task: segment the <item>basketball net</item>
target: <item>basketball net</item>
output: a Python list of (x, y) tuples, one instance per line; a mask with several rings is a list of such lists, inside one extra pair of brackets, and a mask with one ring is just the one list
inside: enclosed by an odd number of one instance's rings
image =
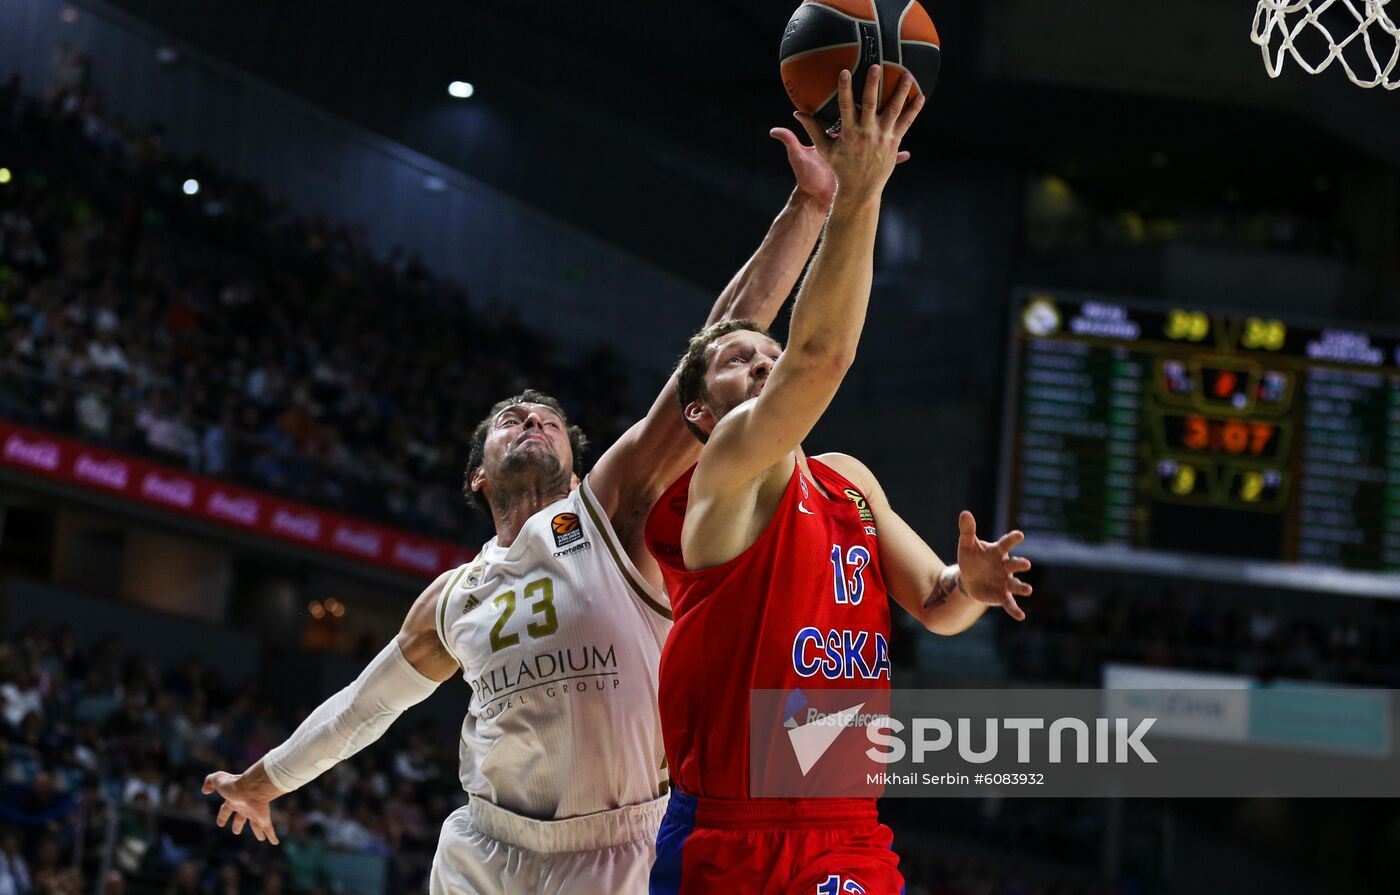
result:
[[(1317, 74), (1338, 61), (1352, 82), (1362, 87), (1382, 86), (1389, 90), (1400, 89), (1400, 30), (1385, 9), (1393, 0), (1258, 0), (1251, 40), (1261, 48), (1266, 69), (1270, 77), (1278, 78), (1288, 55), (1309, 74)], [(1400, 16), (1400, 0), (1394, 0), (1396, 12)], [(1328, 25), (1321, 20), (1325, 13), (1328, 17)]]

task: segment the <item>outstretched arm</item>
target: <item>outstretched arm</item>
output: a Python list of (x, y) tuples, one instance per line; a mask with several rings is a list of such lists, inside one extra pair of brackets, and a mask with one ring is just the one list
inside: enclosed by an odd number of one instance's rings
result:
[(830, 403), (854, 359), (864, 323), (873, 274), (873, 252), (883, 189), (898, 159), (900, 143), (922, 106), (922, 94), (907, 102), (914, 81), (907, 73), (883, 112), (876, 112), (880, 86), (879, 67), (875, 67), (867, 79), (861, 111), (855, 111), (850, 71), (842, 71), (838, 89), (843, 125), (840, 136), (830, 139), (810, 115), (801, 117), (802, 123), (835, 172), (838, 185), (825, 236), (793, 309), (788, 347), (774, 367), (759, 398), (736, 409), (715, 427), (691, 486), (692, 509), (698, 495), (717, 497), (745, 492), (766, 471), (784, 460), (798, 447)]
[(425, 699), (459, 667), (438, 639), (434, 614), (450, 573), (444, 573), (417, 598), (399, 634), (366, 668), (354, 682), (319, 706), (284, 743), (280, 744), (242, 774), (212, 772), (204, 782), (203, 793), (220, 795), (224, 800), (216, 821), (221, 828), (233, 818), (233, 832), (240, 835), (247, 824), (259, 841), (279, 842), (270, 814), (271, 801), (310, 782), (326, 770), (376, 741), (401, 713)]
[(958, 564), (946, 565), (929, 546), (892, 508), (881, 486), (867, 467), (849, 455), (829, 454), (818, 458), (857, 486), (866, 497), (879, 531), (881, 570), (891, 597), (930, 631), (944, 635), (955, 635), (971, 627), (989, 606), (1001, 606), (1008, 615), (1020, 622), (1026, 618), (1015, 597), (1030, 595), (1033, 589), (1015, 576), (1032, 568), (1029, 560), (1009, 554), (1025, 537), (1020, 531), (1012, 531), (993, 543), (977, 539), (975, 521), (971, 513), (963, 510), (959, 519)]
[[(797, 184), (756, 252), (731, 279), (714, 304), (704, 325), (731, 319), (750, 319), (765, 327), (772, 323), (810, 258), (829, 211), (836, 185), (834, 175), (816, 148), (803, 146), (790, 130), (775, 127), (769, 134), (783, 144)], [(690, 433), (679, 410), (675, 379), (672, 375), (642, 420), (634, 425), (596, 462), (589, 482), (607, 514), (616, 522), (623, 501), (648, 509), (660, 492), (696, 460), (701, 446)]]
[(706, 326), (726, 319), (751, 319), (765, 327), (771, 324), (781, 306), (791, 293), (815, 246), (831, 206), (836, 187), (835, 175), (815, 147), (803, 146), (793, 132), (785, 128), (773, 128), (769, 135), (784, 146), (795, 180), (794, 190), (755, 253), (736, 273), (719, 296), (705, 322)]

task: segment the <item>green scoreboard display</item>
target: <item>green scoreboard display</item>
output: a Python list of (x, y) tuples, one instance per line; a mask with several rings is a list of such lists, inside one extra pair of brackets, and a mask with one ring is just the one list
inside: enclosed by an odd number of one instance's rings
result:
[(1322, 325), (1201, 308), (1028, 292), (1015, 302), (1001, 490), (1002, 522), (1027, 533), (1026, 554), (1047, 560), (1400, 597), (1400, 471), (1400, 338), (1344, 325)]

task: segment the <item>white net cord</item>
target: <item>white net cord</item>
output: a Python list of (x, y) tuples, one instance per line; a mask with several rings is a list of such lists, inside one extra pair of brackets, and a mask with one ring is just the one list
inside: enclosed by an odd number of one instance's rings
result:
[(1261, 47), (1266, 69), (1270, 77), (1278, 77), (1288, 56), (1310, 74), (1317, 74), (1337, 61), (1353, 83), (1363, 87), (1383, 87), (1389, 90), (1400, 89), (1400, 30), (1385, 9), (1394, 1), (1400, 14), (1400, 0), (1259, 0), (1251, 34), (1253, 42)]

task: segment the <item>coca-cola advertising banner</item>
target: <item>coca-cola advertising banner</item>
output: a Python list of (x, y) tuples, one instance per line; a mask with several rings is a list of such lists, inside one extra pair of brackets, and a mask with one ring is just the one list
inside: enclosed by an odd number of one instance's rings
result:
[(418, 576), (430, 577), (469, 560), (473, 554), (451, 543), (421, 537), (235, 485), (167, 467), (9, 423), (0, 420), (0, 466), (141, 503), (238, 530)]

